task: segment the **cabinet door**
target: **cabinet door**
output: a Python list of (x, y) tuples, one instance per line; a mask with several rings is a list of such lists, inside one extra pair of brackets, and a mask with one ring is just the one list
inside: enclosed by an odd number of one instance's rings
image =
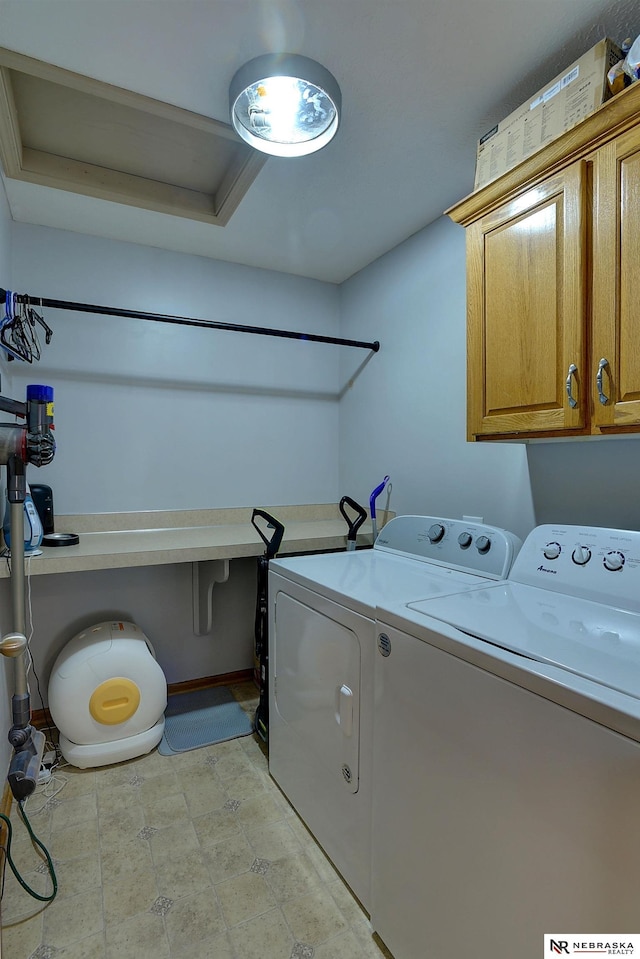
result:
[(640, 308), (640, 273), (638, 267), (640, 260), (640, 129), (635, 129), (619, 137), (598, 151), (594, 158), (593, 319), (593, 345), (591, 378), (594, 395), (594, 423), (603, 432), (611, 430), (620, 431), (640, 424), (640, 326), (638, 320)]
[[(467, 231), (468, 323), (468, 383), (469, 439), (490, 435), (582, 430), (588, 422), (589, 404), (585, 386), (585, 362), (584, 163), (578, 162), (473, 223)], [(567, 393), (567, 378), (571, 383), (572, 398)]]

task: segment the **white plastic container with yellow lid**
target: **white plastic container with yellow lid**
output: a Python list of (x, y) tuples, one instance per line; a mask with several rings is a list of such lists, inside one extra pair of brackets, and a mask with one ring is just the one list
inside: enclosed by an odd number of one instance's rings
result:
[(59, 744), (63, 757), (73, 765), (84, 768), (116, 763), (147, 753), (160, 742), (164, 729), (164, 712), (167, 702), (167, 683), (162, 669), (156, 660), (152, 645), (138, 626), (130, 622), (113, 621), (100, 623), (84, 630), (68, 642), (56, 659), (49, 683), (49, 710), (60, 733)]

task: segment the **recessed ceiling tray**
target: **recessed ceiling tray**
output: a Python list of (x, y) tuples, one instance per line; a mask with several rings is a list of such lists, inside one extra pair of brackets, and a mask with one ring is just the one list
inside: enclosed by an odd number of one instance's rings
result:
[(138, 207), (225, 226), (267, 159), (244, 143), (227, 124), (0, 47), (0, 161), (7, 177)]

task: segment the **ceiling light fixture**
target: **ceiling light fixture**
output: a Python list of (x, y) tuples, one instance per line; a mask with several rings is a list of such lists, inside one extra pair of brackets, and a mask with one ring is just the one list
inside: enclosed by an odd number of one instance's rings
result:
[(229, 92), (231, 121), (238, 134), (255, 149), (280, 157), (304, 156), (319, 150), (331, 141), (338, 128), (341, 110), (341, 93), (338, 83), (330, 72), (314, 60), (296, 54), (267, 54), (253, 59), (238, 70), (232, 79)]

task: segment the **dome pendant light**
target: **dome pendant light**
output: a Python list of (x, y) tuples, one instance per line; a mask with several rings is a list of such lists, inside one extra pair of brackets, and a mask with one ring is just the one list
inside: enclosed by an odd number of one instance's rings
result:
[(317, 151), (329, 143), (338, 129), (341, 109), (341, 94), (339, 86), (332, 74), (318, 63), (306, 57), (292, 54), (267, 54), (253, 59), (238, 70), (232, 79), (229, 92), (231, 121), (238, 134), (255, 149), (280, 157), (304, 156)]

